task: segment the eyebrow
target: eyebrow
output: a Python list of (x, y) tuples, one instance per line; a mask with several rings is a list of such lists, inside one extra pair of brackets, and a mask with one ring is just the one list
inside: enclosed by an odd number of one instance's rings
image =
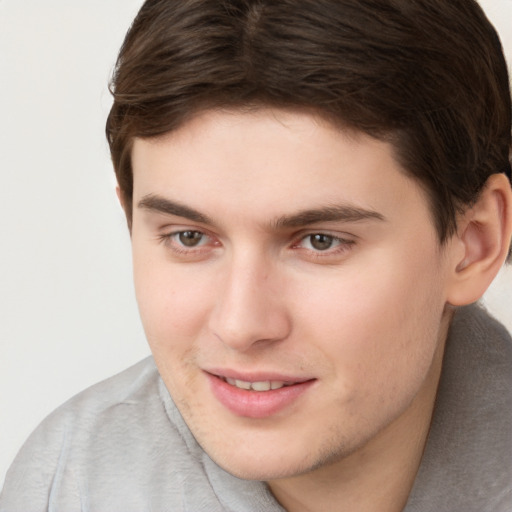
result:
[(155, 211), (169, 215), (179, 216), (190, 220), (196, 222), (213, 225), (212, 219), (198, 211), (182, 204), (153, 194), (149, 194), (141, 199), (138, 204), (139, 208), (152, 211)]
[[(371, 220), (386, 221), (385, 217), (378, 212), (350, 205), (337, 205), (314, 209), (304, 210), (292, 215), (284, 215), (279, 217), (270, 224), (275, 229), (280, 229), (300, 227), (322, 222), (357, 222), (367, 220)], [(149, 194), (141, 199), (138, 204), (138, 207), (144, 209), (181, 217), (196, 222), (213, 225), (215, 221), (206, 215), (194, 209), (172, 200), (153, 194)]]
[(367, 220), (371, 220), (386, 221), (385, 217), (381, 214), (375, 211), (362, 208), (350, 205), (338, 205), (315, 209), (305, 210), (292, 215), (287, 215), (279, 217), (274, 223), (275, 228), (290, 228), (304, 226), (322, 222), (357, 222)]

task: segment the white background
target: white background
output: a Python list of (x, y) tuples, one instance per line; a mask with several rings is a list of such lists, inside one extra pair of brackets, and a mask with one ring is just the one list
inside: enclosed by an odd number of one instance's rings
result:
[[(129, 240), (122, 212), (115, 199), (113, 174), (104, 135), (104, 123), (111, 101), (106, 85), (124, 34), (143, 0), (0, 0), (0, 487), (7, 468), (23, 441), (44, 416), (65, 400), (82, 389), (125, 368), (149, 353), (139, 321), (131, 281)], [(490, 309), (512, 329), (512, 270), (508, 268), (495, 283), (487, 297)], [(500, 32), (509, 57), (512, 63), (512, 0), (487, 0), (481, 2)]]

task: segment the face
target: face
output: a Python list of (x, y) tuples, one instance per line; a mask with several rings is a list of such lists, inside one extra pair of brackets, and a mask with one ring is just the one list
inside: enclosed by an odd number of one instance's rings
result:
[(136, 293), (147, 338), (164, 382), (196, 439), (218, 464), (239, 477), (263, 480), (292, 476), (354, 456), (400, 425), (404, 433), (418, 428), (418, 411), (428, 410), (435, 393), (444, 337), (447, 265), (445, 252), (440, 248), (427, 203), (421, 188), (400, 169), (388, 144), (361, 134), (348, 134), (308, 114), (264, 109), (254, 112), (205, 112), (178, 130), (155, 140), (135, 140), (133, 151), (134, 191), (132, 238)]

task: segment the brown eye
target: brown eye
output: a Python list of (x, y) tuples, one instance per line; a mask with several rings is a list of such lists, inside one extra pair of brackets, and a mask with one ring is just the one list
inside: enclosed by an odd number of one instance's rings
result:
[(203, 240), (204, 234), (198, 231), (183, 231), (178, 233), (178, 237), (179, 241), (183, 246), (188, 247), (195, 247), (199, 245)]
[(330, 249), (333, 245), (335, 238), (332, 236), (324, 234), (314, 234), (308, 236), (310, 243), (311, 247), (319, 251), (324, 251)]

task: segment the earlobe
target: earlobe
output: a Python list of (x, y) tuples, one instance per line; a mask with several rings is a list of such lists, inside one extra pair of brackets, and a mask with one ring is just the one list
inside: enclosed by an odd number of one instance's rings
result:
[(452, 275), (448, 297), (448, 301), (451, 305), (458, 306), (471, 303), (480, 299), (502, 266), (508, 254), (512, 233), (512, 194), (510, 183), (504, 174), (493, 174), (487, 181), (476, 203), (463, 214), (459, 220), (458, 246), (462, 245), (462, 250), (457, 253), (453, 266)]

